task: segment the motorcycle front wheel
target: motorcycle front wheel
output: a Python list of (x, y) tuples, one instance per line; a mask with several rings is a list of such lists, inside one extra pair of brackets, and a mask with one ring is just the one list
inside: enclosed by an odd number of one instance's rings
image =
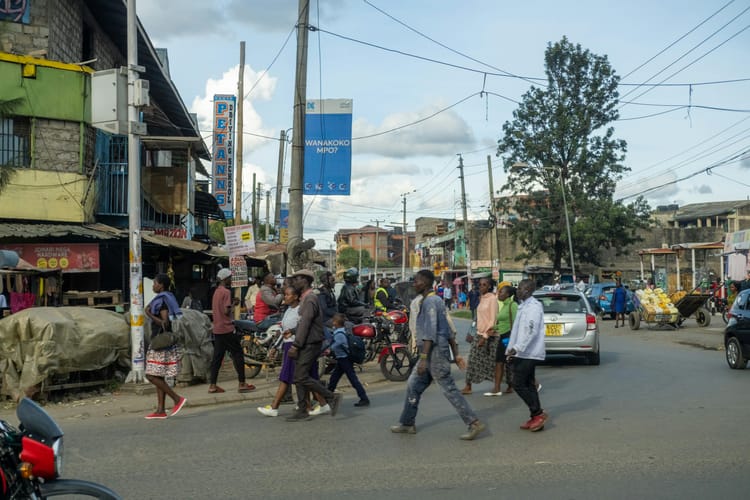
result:
[(103, 485), (87, 481), (72, 479), (60, 479), (46, 482), (39, 485), (40, 494), (42, 499), (65, 496), (83, 496), (105, 500), (122, 500), (121, 496)]
[(381, 371), (387, 380), (394, 381), (402, 381), (407, 380), (413, 367), (414, 361), (409, 352), (405, 347), (398, 347), (384, 355), (380, 362)]

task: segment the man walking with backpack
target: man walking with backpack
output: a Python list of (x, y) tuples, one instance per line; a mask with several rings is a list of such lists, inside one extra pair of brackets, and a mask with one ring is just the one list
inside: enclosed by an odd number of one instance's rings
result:
[(333, 317), (333, 325), (335, 329), (333, 333), (333, 342), (328, 350), (334, 354), (337, 363), (335, 368), (331, 374), (327, 389), (334, 392), (339, 381), (345, 373), (351, 385), (357, 393), (359, 401), (353, 405), (356, 407), (366, 407), (370, 405), (370, 401), (363, 387), (356, 374), (351, 356), (348, 337), (344, 325), (346, 317), (343, 313), (336, 313)]

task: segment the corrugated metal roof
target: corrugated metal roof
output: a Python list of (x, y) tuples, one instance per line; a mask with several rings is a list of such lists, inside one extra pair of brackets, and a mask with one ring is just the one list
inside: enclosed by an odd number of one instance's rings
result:
[(210, 245), (197, 241), (175, 238), (148, 233), (143, 233), (141, 238), (145, 241), (167, 247), (169, 247), (192, 252), (204, 252), (209, 249)]
[(699, 218), (710, 217), (730, 214), (736, 211), (740, 207), (750, 205), (750, 201), (746, 200), (737, 200), (735, 201), (726, 201), (699, 203), (691, 204), (680, 207), (674, 216), (674, 220), (679, 221), (688, 221)]
[(24, 223), (12, 223), (6, 222), (0, 224), (0, 239), (8, 238), (21, 239), (29, 239), (36, 238), (53, 237), (57, 238), (69, 236), (80, 237), (102, 240), (120, 239), (120, 235), (86, 226), (71, 224)]

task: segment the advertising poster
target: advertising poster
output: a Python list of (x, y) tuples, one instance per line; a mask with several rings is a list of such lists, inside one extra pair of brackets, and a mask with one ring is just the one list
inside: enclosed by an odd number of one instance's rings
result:
[(327, 99), (323, 100), (308, 100), (306, 106), (304, 161), (303, 194), (310, 195), (349, 195), (351, 186), (351, 161), (352, 111), (353, 101), (349, 99)]
[(232, 95), (214, 95), (213, 126), (212, 168), (213, 186), (213, 194), (227, 219), (233, 219), (233, 183), (234, 161), (234, 133), (236, 96)]

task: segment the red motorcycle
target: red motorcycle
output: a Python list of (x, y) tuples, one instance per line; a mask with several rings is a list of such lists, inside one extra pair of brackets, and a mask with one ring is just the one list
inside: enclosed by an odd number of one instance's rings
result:
[(391, 381), (403, 381), (408, 378), (415, 364), (416, 358), (411, 351), (408, 342), (408, 336), (403, 339), (403, 326), (408, 335), (408, 316), (402, 311), (391, 311), (368, 317), (362, 324), (354, 325), (352, 331), (354, 335), (360, 337), (364, 340), (366, 348), (365, 363), (376, 359), (385, 378)]
[(21, 423), (17, 429), (6, 422), (0, 420), (0, 498), (17, 499), (44, 499), (56, 496), (69, 496), (117, 500), (122, 498), (107, 487), (87, 481), (72, 479), (61, 479), (63, 460), (63, 432), (57, 424), (43, 408), (25, 397), (18, 404), (17, 415)]

